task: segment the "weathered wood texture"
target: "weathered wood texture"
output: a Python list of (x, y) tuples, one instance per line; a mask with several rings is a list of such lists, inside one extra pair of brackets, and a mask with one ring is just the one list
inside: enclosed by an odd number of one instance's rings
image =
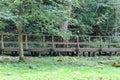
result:
[[(79, 36), (75, 35), (71, 36), (69, 40), (62, 40), (62, 38), (58, 36), (57, 38), (57, 36), (49, 35), (39, 35), (31, 34), (33, 35), (27, 34), (23, 34), (23, 39), (24, 51), (44, 51), (42, 52), (46, 51), (51, 52), (49, 51), (58, 52), (120, 52), (120, 42), (116, 42), (116, 41), (112, 39), (118, 38), (119, 39), (120, 37), (118, 36), (89, 36)], [(0, 34), (1, 40), (0, 45), (1, 45), (0, 49), (2, 50), (0, 51), (18, 51), (18, 43), (17, 39), (18, 35), (16, 34)], [(59, 41), (60, 38), (60, 42), (56, 41), (56, 37)], [(62, 46), (57, 46), (57, 45), (61, 45)], [(66, 47), (63, 46), (66, 45)]]

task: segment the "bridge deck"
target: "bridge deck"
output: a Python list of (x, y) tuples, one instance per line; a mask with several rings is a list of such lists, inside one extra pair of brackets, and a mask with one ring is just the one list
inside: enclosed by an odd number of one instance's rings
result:
[[(24, 51), (37, 51), (42, 52), (47, 51), (48, 52), (52, 51), (57, 52), (71, 52), (80, 51), (78, 52), (82, 51), (93, 52), (100, 52), (98, 51), (107, 52), (120, 52), (120, 48), (101, 48), (103, 49), (99, 48), (78, 48), (80, 49), (74, 48), (31, 48), (25, 49), (24, 47)], [(19, 51), (19, 48), (5, 48), (0, 50), (8, 52), (11, 51)]]

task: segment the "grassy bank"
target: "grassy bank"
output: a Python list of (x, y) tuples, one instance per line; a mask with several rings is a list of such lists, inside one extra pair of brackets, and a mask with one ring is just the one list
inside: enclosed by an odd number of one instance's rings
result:
[(118, 57), (83, 57), (48, 57), (28, 57), (26, 58), (26, 62), (18, 62), (18, 57), (14, 57), (2, 56), (0, 58), (0, 80), (120, 80), (120, 68), (114, 67), (112, 67), (113, 62), (114, 62), (120, 58)]

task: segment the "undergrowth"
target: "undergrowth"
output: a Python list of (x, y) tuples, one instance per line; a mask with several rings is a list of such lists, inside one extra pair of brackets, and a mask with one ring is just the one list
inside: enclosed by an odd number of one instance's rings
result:
[(1, 56), (0, 59), (0, 80), (35, 80), (119, 80), (120, 78), (119, 73), (120, 75), (120, 68), (118, 67), (113, 67), (113, 65), (115, 62), (120, 60), (119, 57), (84, 57), (71, 57), (67, 56), (63, 57), (64, 56), (60, 57), (26, 57), (26, 61), (24, 62), (19, 62), (17, 57)]

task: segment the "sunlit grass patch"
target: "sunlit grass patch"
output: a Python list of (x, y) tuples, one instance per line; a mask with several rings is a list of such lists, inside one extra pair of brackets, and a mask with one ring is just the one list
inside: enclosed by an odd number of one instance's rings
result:
[[(120, 68), (113, 67), (111, 64), (112, 63), (115, 61), (116, 61), (120, 58), (118, 57), (67, 57), (69, 56), (63, 57), (26, 57), (26, 62), (18, 62), (18, 57), (14, 57), (2, 56), (0, 59), (6, 58), (10, 58), (8, 60), (0, 62), (0, 80), (35, 80), (119, 80), (120, 78), (119, 73), (120, 75)], [(11, 59), (13, 59), (12, 61), (8, 61)]]

